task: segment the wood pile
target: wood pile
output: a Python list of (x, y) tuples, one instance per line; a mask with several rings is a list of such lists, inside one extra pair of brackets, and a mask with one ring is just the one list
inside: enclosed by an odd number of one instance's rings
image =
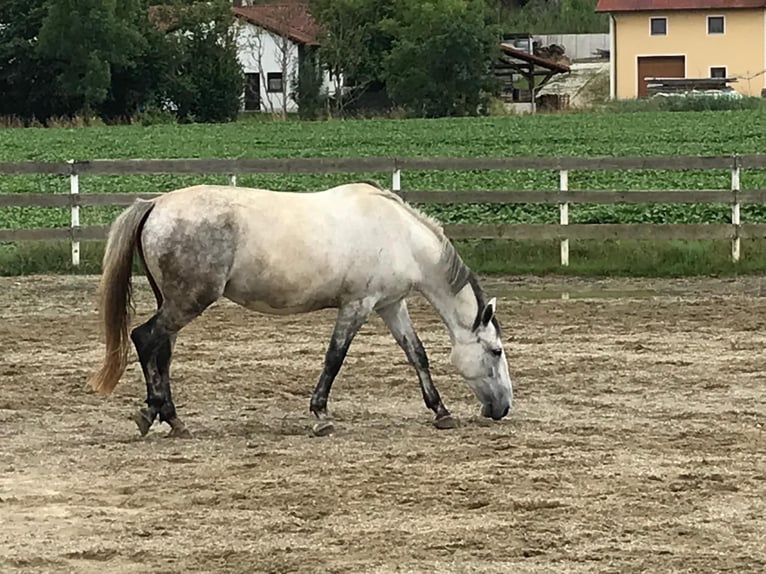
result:
[(539, 41), (533, 41), (533, 55), (540, 57), (545, 58), (554, 62), (569, 65), (571, 62), (570, 58), (565, 54), (565, 48), (563, 45), (553, 44), (546, 46), (541, 46)]
[(736, 78), (646, 78), (647, 84), (647, 90), (649, 95), (664, 94), (683, 94), (689, 92), (732, 92), (733, 90), (728, 84), (736, 82)]

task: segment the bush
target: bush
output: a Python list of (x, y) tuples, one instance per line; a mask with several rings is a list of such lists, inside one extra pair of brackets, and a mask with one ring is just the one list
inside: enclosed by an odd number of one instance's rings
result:
[(624, 113), (631, 112), (679, 112), (702, 111), (721, 111), (754, 110), (766, 108), (766, 100), (758, 97), (742, 97), (719, 95), (692, 94), (683, 95), (657, 96), (645, 99), (631, 99), (610, 101), (601, 109), (605, 111), (620, 112)]

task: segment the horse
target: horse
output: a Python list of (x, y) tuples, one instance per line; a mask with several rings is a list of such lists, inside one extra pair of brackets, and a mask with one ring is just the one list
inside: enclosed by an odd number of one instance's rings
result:
[[(353, 182), (318, 191), (288, 192), (230, 186), (198, 185), (169, 191), (149, 200), (139, 199), (117, 216), (109, 230), (99, 286), (99, 303), (105, 350), (102, 366), (86, 380), (95, 393), (110, 394), (126, 370), (132, 341), (146, 382), (146, 404), (132, 417), (144, 437), (157, 418), (171, 427), (167, 436), (189, 438), (192, 434), (178, 416), (171, 394), (170, 365), (177, 333), (222, 296), (255, 312), (279, 315), (306, 313), (323, 309), (337, 309), (337, 317), (309, 405), (316, 435), (330, 434), (335, 429), (327, 409), (329, 393), (355, 335), (373, 312), (378, 313), (416, 372), (425, 405), (435, 414), (431, 424), (442, 430), (458, 426), (432, 381), (425, 349), (413, 327), (405, 298), (417, 291), (433, 306), (450, 334), (451, 348), (450, 361), (481, 404), (480, 415), (497, 421), (507, 416), (512, 404), (512, 385), (496, 312), (496, 297), (487, 301), (476, 275), (462, 260), (439, 223), (392, 192), (371, 182)], [(132, 303), (132, 262), (137, 254), (156, 300), (156, 313), (128, 334)]]

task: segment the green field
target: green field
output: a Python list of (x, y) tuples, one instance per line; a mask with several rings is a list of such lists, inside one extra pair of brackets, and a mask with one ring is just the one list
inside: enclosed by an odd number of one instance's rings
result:
[[(132, 158), (244, 157), (478, 156), (707, 155), (763, 152), (766, 148), (766, 111), (592, 113), (427, 120), (351, 120), (320, 122), (245, 120), (233, 124), (209, 125), (101, 126), (82, 128), (37, 128), (0, 130), (0, 161)], [(633, 171), (627, 172), (570, 172), (570, 189), (727, 189), (730, 183), (728, 170), (702, 171)], [(555, 189), (559, 183), (557, 172), (495, 171), (411, 171), (402, 173), (402, 186), (407, 189)], [(570, 207), (570, 223), (689, 222), (729, 222), (730, 210), (727, 205), (654, 205), (595, 206), (581, 205)], [(423, 208), (444, 222), (557, 222), (556, 206), (474, 205), (470, 206), (428, 206)], [(654, 244), (650, 242), (623, 242), (612, 248), (597, 247), (604, 254), (627, 249), (631, 252), (670, 251), (669, 259), (677, 259), (679, 250), (695, 264), (665, 269), (664, 273), (707, 272), (734, 272), (735, 268), (726, 264), (726, 244)], [(222, 176), (82, 176), (81, 192), (133, 192), (162, 191), (193, 183), (226, 181)], [(371, 177), (388, 184), (389, 173), (359, 173), (351, 174), (277, 174), (238, 176), (239, 184), (286, 190), (318, 189), (354, 179)], [(69, 216), (65, 209), (1, 208), (0, 228), (67, 225)], [(67, 178), (51, 176), (0, 176), (0, 192), (67, 192)], [(472, 243), (461, 245), (468, 258), (481, 253), (481, 267), (495, 271), (514, 268), (508, 263), (508, 247)], [(556, 244), (513, 247), (514, 254), (524, 251), (532, 270), (556, 270)], [(573, 270), (597, 272), (599, 268), (586, 241), (573, 246)], [(108, 223), (114, 216), (114, 208), (82, 208), (82, 225)], [(766, 171), (744, 171), (742, 188), (766, 188)], [(742, 222), (766, 221), (766, 206), (743, 206)], [(643, 267), (634, 261), (626, 271), (610, 266), (600, 268), (604, 272), (636, 272)], [(751, 260), (739, 270), (760, 270), (761, 263)], [(6, 246), (3, 253), (18, 257), (20, 246)], [(39, 249), (25, 246), (32, 254), (26, 258), (39, 258)], [(517, 256), (516, 268), (525, 267)], [(656, 268), (656, 263), (646, 266), (649, 272)], [(634, 259), (619, 256), (623, 263)]]

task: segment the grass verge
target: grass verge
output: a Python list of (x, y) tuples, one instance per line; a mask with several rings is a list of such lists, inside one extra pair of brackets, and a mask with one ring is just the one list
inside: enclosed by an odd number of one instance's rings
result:
[[(742, 259), (737, 265), (730, 260), (730, 243), (726, 241), (607, 241), (583, 240), (570, 242), (570, 265), (566, 269), (559, 265), (560, 250), (558, 241), (466, 240), (456, 242), (456, 246), (468, 265), (477, 272), (484, 274), (562, 274), (586, 276), (661, 277), (704, 276), (732, 276), (740, 274), (766, 274), (766, 239), (754, 240), (742, 240)], [(65, 242), (19, 242), (0, 244), (0, 275), (7, 276), (42, 274), (100, 274), (104, 242), (81, 242), (81, 264), (78, 268), (71, 265), (70, 244)], [(140, 266), (136, 263), (133, 272), (141, 274)]]

